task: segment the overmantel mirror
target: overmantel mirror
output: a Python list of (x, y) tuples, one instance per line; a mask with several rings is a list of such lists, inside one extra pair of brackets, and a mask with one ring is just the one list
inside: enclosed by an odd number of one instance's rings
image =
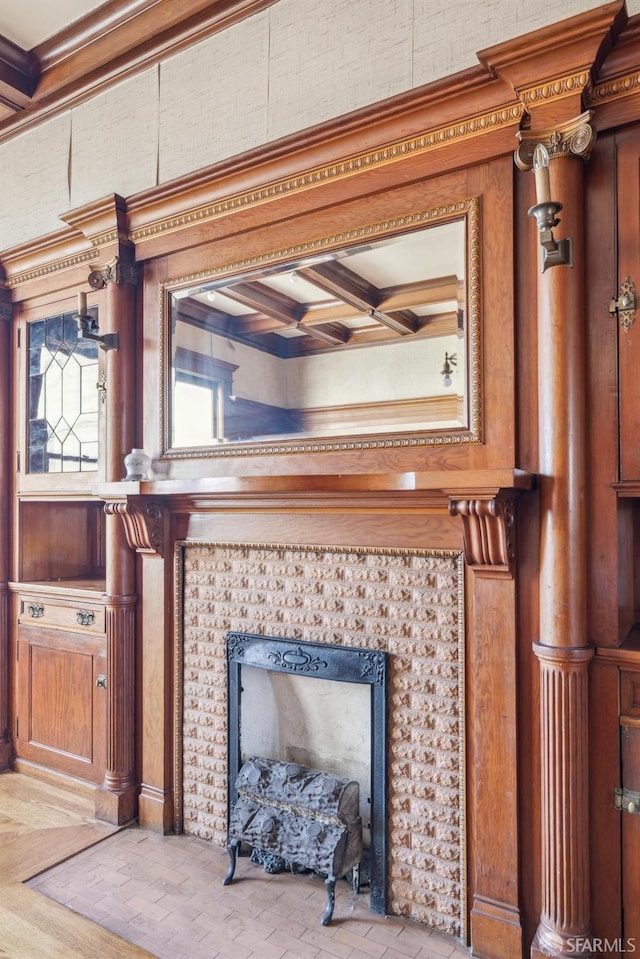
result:
[(473, 199), (325, 238), (305, 247), (278, 251), (266, 257), (167, 284), (163, 300), (168, 322), (162, 322), (166, 404), (162, 403), (163, 454), (170, 456), (213, 456), (253, 453), (334, 450), (480, 441), (479, 332), (479, 200)]

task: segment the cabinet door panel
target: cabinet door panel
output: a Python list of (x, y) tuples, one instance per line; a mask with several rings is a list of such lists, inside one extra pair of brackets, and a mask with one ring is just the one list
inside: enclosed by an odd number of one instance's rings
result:
[[(620, 476), (622, 480), (640, 480), (640, 444), (637, 439), (640, 432), (640, 397), (638, 391), (638, 383), (640, 367), (640, 310), (635, 315), (621, 316), (619, 326)], [(640, 307), (640, 269), (638, 255), (640, 248), (640, 133), (636, 132), (618, 144), (618, 281), (621, 288), (627, 278), (635, 285), (636, 299)]]
[(93, 760), (92, 711), (92, 691), (93, 657), (91, 653), (81, 653), (43, 647), (34, 644), (30, 646), (29, 679), (30, 687), (29, 742), (50, 749), (67, 753), (88, 762)]
[[(640, 941), (640, 867), (640, 815), (630, 813), (625, 810), (622, 814), (623, 892), (624, 936), (630, 942)], [(640, 727), (624, 723), (621, 728), (622, 764), (622, 784), (624, 789), (636, 794), (640, 792)]]
[(100, 674), (106, 674), (106, 638), (53, 629), (18, 626), (17, 730), (16, 757), (94, 783), (100, 783), (104, 777), (106, 729), (106, 691), (98, 681)]

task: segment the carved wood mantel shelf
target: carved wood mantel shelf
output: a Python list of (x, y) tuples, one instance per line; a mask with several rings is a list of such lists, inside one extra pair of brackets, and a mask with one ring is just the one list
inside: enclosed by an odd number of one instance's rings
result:
[(465, 558), (469, 566), (500, 577), (511, 577), (515, 558), (514, 533), (514, 503), (519, 493), (535, 488), (535, 476), (523, 470), (497, 470), (412, 472), (391, 474), (357, 474), (294, 476), (220, 477), (195, 480), (120, 482), (101, 485), (95, 492), (105, 501), (105, 512), (121, 517), (130, 548), (142, 553), (163, 554), (163, 525), (165, 513), (179, 514), (259, 507), (263, 510), (308, 507), (317, 510), (353, 506), (356, 499), (359, 506), (379, 511), (401, 508), (462, 517)]

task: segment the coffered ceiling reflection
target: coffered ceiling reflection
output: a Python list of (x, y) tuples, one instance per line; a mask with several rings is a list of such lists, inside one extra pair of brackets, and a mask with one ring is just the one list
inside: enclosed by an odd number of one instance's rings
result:
[(170, 404), (166, 450), (209, 448), (241, 444), (270, 444), (284, 440), (326, 439), (469, 429), (469, 348), (477, 334), (477, 270), (468, 268), (474, 257), (467, 214), (383, 237), (372, 236), (337, 249), (304, 253), (293, 259), (180, 288), (169, 291)]

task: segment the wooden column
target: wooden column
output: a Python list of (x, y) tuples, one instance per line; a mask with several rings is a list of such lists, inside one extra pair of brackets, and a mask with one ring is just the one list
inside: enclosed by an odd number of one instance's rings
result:
[[(9, 710), (10, 694), (9, 671), (9, 593), (8, 586), (10, 545), (9, 538), (11, 509), (10, 504), (11, 488), (10, 439), (12, 435), (10, 413), (10, 377), (5, 374), (0, 385), (0, 771), (8, 768), (11, 751), (11, 739), (9, 727)], [(9, 291), (0, 284), (0, 356), (11, 357), (12, 307)]]
[[(119, 825), (135, 817), (137, 809), (138, 779), (136, 767), (135, 711), (136, 675), (136, 620), (135, 557), (129, 548), (119, 518), (106, 512), (106, 625), (107, 647), (107, 743), (105, 780), (96, 795), (96, 816)], [(131, 249), (122, 243), (114, 259), (102, 269), (93, 269), (89, 277), (90, 284), (94, 289), (106, 288), (107, 312), (106, 322), (100, 321), (100, 334), (117, 333), (119, 349), (108, 351), (106, 359), (106, 427), (104, 464), (105, 478), (109, 483), (121, 480), (125, 472), (123, 457), (135, 445), (136, 429), (135, 351), (135, 284), (136, 276)]]
[(587, 701), (588, 666), (593, 650), (587, 646), (586, 449), (584, 213), (583, 167), (594, 136), (585, 114), (575, 120), (535, 134), (528, 132), (519, 152), (531, 156), (535, 143), (544, 143), (550, 155), (550, 192), (552, 200), (562, 203), (561, 225), (554, 227), (556, 237), (572, 238), (571, 263), (542, 268), (542, 255), (538, 265), (538, 376), (540, 528), (540, 641), (533, 647), (540, 662), (542, 910), (531, 956), (557, 957), (580, 954), (590, 933), (589, 880)]

